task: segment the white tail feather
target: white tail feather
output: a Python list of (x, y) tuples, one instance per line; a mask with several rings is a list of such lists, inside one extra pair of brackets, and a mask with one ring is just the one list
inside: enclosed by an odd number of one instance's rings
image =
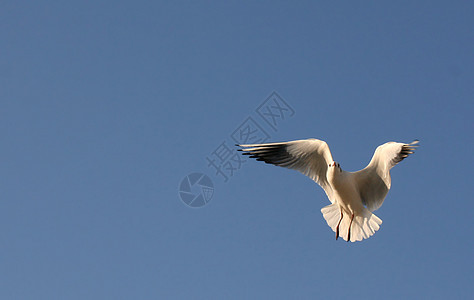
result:
[[(383, 221), (367, 209), (363, 208), (362, 215), (355, 215), (351, 227), (350, 242), (361, 241), (368, 238), (374, 234), (380, 227)], [(321, 209), (322, 214), (330, 228), (335, 232), (341, 216), (341, 211), (339, 206), (336, 202)], [(347, 241), (351, 215), (344, 211), (339, 227), (339, 236)]]

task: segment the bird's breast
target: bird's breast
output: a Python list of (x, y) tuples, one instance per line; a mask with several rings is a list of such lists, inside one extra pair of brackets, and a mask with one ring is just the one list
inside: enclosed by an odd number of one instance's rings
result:
[(350, 187), (350, 183), (347, 177), (345, 174), (337, 170), (336, 171), (330, 172), (327, 177), (329, 182), (334, 190), (341, 192), (343, 192), (349, 188)]
[(361, 209), (362, 204), (358, 190), (352, 177), (350, 173), (344, 171), (340, 172), (341, 171), (336, 170), (336, 172), (331, 172), (331, 174), (328, 173), (328, 180), (334, 192), (336, 200), (340, 203), (341, 206), (347, 209), (352, 212), (357, 211)]
[(337, 168), (332, 167), (327, 170), (327, 174), (326, 175), (328, 182), (332, 185), (341, 183), (344, 179), (344, 174), (342, 170)]

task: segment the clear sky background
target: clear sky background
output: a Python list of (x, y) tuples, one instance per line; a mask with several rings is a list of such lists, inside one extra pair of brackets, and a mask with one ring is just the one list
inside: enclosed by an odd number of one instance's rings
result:
[[(473, 295), (473, 178), (474, 6), (470, 1), (300, 1), (296, 3), (277, 1), (85, 1), (1, 1), (0, 6), (0, 156), (0, 299), (331, 299), (347, 297), (371, 299), (464, 299)], [(376, 214), (384, 221), (381, 228), (372, 238), (354, 244), (335, 239), (319, 210), (329, 202), (321, 188), (300, 173), (249, 160), (225, 183), (205, 161), (224, 140), (231, 144), (231, 134), (250, 115), (276, 141), (315, 137), (327, 141), (334, 157), (346, 171), (354, 171), (365, 167), (377, 146), (388, 141), (422, 141), (419, 150), (392, 170), (392, 190)], [(202, 208), (188, 208), (177, 195), (180, 182), (190, 172), (207, 173), (216, 186), (212, 200)], [(275, 90), (294, 110), (294, 115), (279, 121), (277, 131), (269, 127), (254, 110)]]

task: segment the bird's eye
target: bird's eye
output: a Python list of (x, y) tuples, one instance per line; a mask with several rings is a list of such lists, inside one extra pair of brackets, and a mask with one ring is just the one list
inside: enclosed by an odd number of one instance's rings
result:
[(330, 165), (332, 164), (328, 164), (328, 167), (332, 166)]

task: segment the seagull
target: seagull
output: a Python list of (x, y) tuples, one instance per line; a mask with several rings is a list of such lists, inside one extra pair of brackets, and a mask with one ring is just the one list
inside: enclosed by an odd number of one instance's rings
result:
[(321, 140), (311, 138), (309, 139), (275, 143), (253, 144), (236, 144), (243, 155), (247, 155), (251, 158), (278, 166), (296, 170), (309, 177), (323, 188), (331, 204), (321, 209), (324, 218), (329, 226), (335, 233), (336, 240), (340, 237), (347, 241), (355, 242), (370, 238), (380, 227), (383, 221), (372, 212), (380, 208), (391, 186), (390, 169), (414, 152), (420, 141), (416, 140), (408, 144), (396, 142), (388, 142), (377, 147), (369, 164), (362, 170), (355, 172), (348, 172), (343, 170), (338, 162), (334, 161), (327, 143)]

